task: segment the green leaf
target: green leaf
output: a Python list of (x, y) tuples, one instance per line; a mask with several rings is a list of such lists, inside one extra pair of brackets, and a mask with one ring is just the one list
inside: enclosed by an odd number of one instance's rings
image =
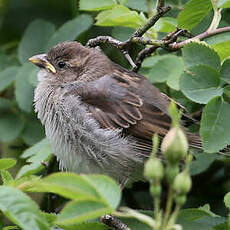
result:
[(87, 223), (75, 224), (69, 225), (69, 224), (64, 226), (65, 230), (91, 230), (89, 229), (98, 230), (109, 230), (111, 229), (107, 226), (103, 224), (95, 222), (96, 223), (89, 222), (91, 223)]
[(84, 175), (84, 177), (93, 187), (97, 189), (97, 190), (101, 195), (106, 202), (114, 209), (119, 205), (121, 193), (120, 189), (116, 183), (110, 178), (106, 176), (102, 175)]
[(113, 37), (121, 41), (124, 41), (130, 38), (130, 37), (135, 31), (135, 29), (126, 27), (122, 27), (116, 26), (118, 27), (114, 27), (112, 33)]
[(182, 51), (185, 64), (188, 68), (195, 65), (205, 65), (209, 66), (218, 70), (220, 69), (221, 65), (220, 59), (217, 53), (209, 46), (203, 42), (190, 42), (184, 47)]
[(223, 92), (224, 93), (223, 96), (224, 100), (229, 103), (230, 103), (230, 85), (228, 85), (224, 87)]
[(18, 137), (21, 132), (23, 128), (24, 124), (23, 120), (18, 115), (11, 113), (9, 114), (2, 114), (0, 117), (0, 141), (4, 142), (8, 142), (12, 141)]
[(0, 70), (2, 71), (9, 67), (13, 66), (17, 66), (19, 64), (17, 58), (18, 57), (14, 54), (12, 55), (6, 54), (6, 51), (3, 51), (3, 48), (2, 50), (0, 46)]
[(53, 223), (57, 218), (57, 214), (55, 213), (51, 213), (41, 212), (41, 214), (47, 221), (49, 223), (52, 225), (53, 225)]
[(171, 71), (167, 80), (167, 85), (171, 88), (176, 90), (180, 90), (180, 79), (183, 73), (184, 69), (184, 63), (181, 57), (179, 57), (175, 56), (174, 61), (170, 64), (174, 63), (175, 64), (173, 69), (171, 69)]
[(224, 42), (214, 45), (212, 45), (212, 48), (217, 52), (220, 57), (221, 61), (230, 56), (230, 41), (226, 41), (228, 42)]
[(112, 0), (96, 0), (98, 1), (92, 0), (80, 0), (79, 4), (79, 8), (80, 10), (91, 11), (98, 11), (102, 10), (111, 9), (115, 4), (116, 3)]
[(216, 96), (222, 95), (224, 89), (220, 88), (219, 89), (220, 77), (220, 73), (213, 69), (207, 66), (199, 65), (196, 66), (193, 66), (186, 71), (182, 76), (180, 80), (180, 87), (183, 94), (191, 100), (198, 103), (202, 104), (206, 104), (211, 99)]
[(39, 68), (34, 68), (33, 71), (32, 69), (28, 78), (29, 83), (34, 87), (36, 87), (38, 84), (38, 80), (37, 76), (39, 71)]
[(97, 15), (96, 19), (97, 19), (96, 25), (101, 26), (121, 26), (126, 27), (137, 28), (143, 24), (143, 20), (140, 16), (136, 11), (132, 11), (127, 8), (127, 7), (120, 5), (115, 5), (112, 10), (109, 10), (103, 11)]
[(227, 121), (230, 113), (230, 104), (226, 103), (221, 97), (216, 97), (211, 100), (205, 107), (202, 114), (201, 123), (200, 134), (202, 139), (203, 145), (205, 151), (210, 153), (215, 152), (217, 152), (227, 146), (230, 142), (230, 125)]
[(224, 201), (225, 205), (229, 210), (230, 208), (230, 192), (228, 192), (224, 197)]
[(214, 229), (217, 230), (229, 230), (229, 221), (227, 221), (224, 223), (218, 224), (214, 226)]
[(19, 178), (26, 175), (26, 176), (31, 175), (43, 169), (45, 167), (40, 163), (43, 161), (48, 161), (51, 157), (51, 155), (52, 151), (47, 139), (43, 139), (43, 140), (39, 142), (33, 146), (29, 148), (23, 153), (21, 157), (24, 158), (30, 158), (26, 160), (29, 164), (26, 165), (21, 168), (17, 175), (17, 178)]
[(29, 117), (25, 122), (25, 125), (23, 131), (22, 130), (21, 136), (24, 141), (27, 145), (32, 145), (36, 143), (45, 137), (44, 129), (43, 128), (40, 122), (41, 121), (39, 121), (33, 117)]
[(174, 18), (166, 17), (162, 18), (160, 18), (155, 25), (154, 28), (157, 32), (163, 32), (168, 33), (176, 30), (177, 22), (178, 21)]
[[(83, 176), (71, 173), (55, 173), (49, 176), (48, 176), (41, 180), (36, 182), (33, 186), (31, 191), (40, 192), (50, 192), (55, 193), (67, 198), (75, 200), (90, 200), (90, 199), (94, 200), (99, 198), (99, 194), (98, 194), (96, 189), (91, 186), (84, 178)], [(62, 182), (65, 181), (65, 183)]]
[(27, 176), (32, 175), (36, 173), (37, 173), (43, 169), (44, 169), (44, 164), (43, 166), (42, 162), (48, 162), (52, 156), (50, 151), (40, 151), (36, 154), (38, 155), (35, 155), (26, 160), (27, 164), (22, 167), (19, 171), (17, 175), (17, 178), (19, 178), (23, 176)]
[(153, 56), (145, 58), (142, 64), (142, 67), (145, 68), (152, 68), (156, 63), (162, 59), (163, 59), (165, 58), (163, 57), (167, 55), (154, 55), (156, 56)]
[(32, 111), (33, 95), (33, 88), (29, 81), (29, 76), (34, 73), (34, 71), (36, 67), (34, 66), (30, 63), (25, 63), (19, 70), (16, 77), (15, 88), (15, 95), (17, 103), (20, 109), (26, 112), (30, 112)]
[(4, 226), (2, 230), (19, 230), (21, 229), (17, 226), (6, 226), (5, 228)]
[(0, 160), (0, 170), (3, 170), (8, 169), (12, 167), (16, 164), (16, 160), (12, 158), (3, 158), (1, 159)]
[(230, 32), (224, 32), (226, 33), (215, 34), (217, 35), (205, 38), (205, 40), (204, 40), (207, 44), (211, 46), (224, 42), (230, 41)]
[[(149, 79), (152, 83), (159, 82), (163, 82), (167, 81), (167, 83), (170, 87), (174, 89), (179, 90), (179, 81), (184, 69), (184, 64), (182, 59), (183, 58), (172, 55), (165, 55), (161, 56), (154, 56), (155, 61), (151, 57), (152, 62), (152, 66), (147, 75)], [(145, 62), (145, 66), (146, 64), (148, 62)]]
[(2, 180), (4, 185), (6, 185), (12, 182), (13, 180), (14, 182), (14, 180), (11, 174), (6, 170), (1, 170), (1, 174)]
[(141, 0), (128, 0), (126, 5), (128, 6), (126, 7), (130, 7), (129, 8), (137, 10), (137, 11), (148, 12), (147, 1), (145, 0), (139, 1)]
[(229, 84), (230, 84), (230, 58), (228, 59), (226, 59), (223, 63), (221, 69), (221, 79), (223, 80)]
[(183, 218), (191, 221), (197, 220), (205, 216), (207, 216), (210, 214), (206, 212), (206, 211), (199, 208), (189, 208), (185, 209), (182, 209), (179, 213), (179, 218)]
[(40, 212), (35, 202), (25, 194), (16, 188), (4, 186), (0, 186), (0, 208), (1, 210), (11, 221), (19, 226), (24, 230), (49, 230), (48, 224), (45, 219), (41, 216)]
[(57, 221), (56, 219), (55, 224), (62, 227), (66, 225), (75, 224), (94, 219), (106, 214), (110, 214), (113, 210), (103, 202), (101, 201), (83, 200), (81, 201), (73, 201), (68, 203), (61, 212), (58, 216)]
[(203, 1), (197, 0), (191, 0), (185, 5), (184, 10), (182, 10), (178, 16), (178, 26), (181, 28), (185, 28), (189, 30), (190, 30), (196, 26), (199, 22), (201, 22), (204, 17), (209, 13), (212, 8), (212, 4), (210, 0), (201, 0)]
[(190, 230), (194, 230), (192, 229), (199, 230), (204, 230), (202, 229), (208, 230), (212, 230), (217, 228), (213, 227), (217, 225), (217, 224), (221, 224), (225, 222), (226, 220), (227, 219), (223, 217), (219, 217), (209, 211), (205, 210), (201, 208), (195, 209), (197, 208), (192, 208), (188, 209), (184, 209), (179, 212), (177, 223), (181, 225), (182, 225), (183, 229)]
[(1, 97), (0, 98), (0, 111), (3, 112), (1, 111), (5, 111), (9, 110), (12, 105), (11, 101), (8, 99)]
[(198, 208), (198, 209), (203, 211), (207, 213), (209, 215), (213, 217), (219, 217), (219, 216), (212, 212), (209, 204), (206, 204), (202, 206)]
[(219, 0), (218, 3), (218, 8), (230, 8), (230, 0)]
[[(177, 222), (177, 223), (182, 226), (183, 229), (190, 230), (210, 230), (216, 229), (216, 226), (220, 224), (223, 224), (226, 220), (226, 218), (221, 217), (223, 218), (216, 217), (216, 218), (209, 216), (205, 216), (194, 221), (190, 221), (190, 220), (184, 218), (180, 218), (180, 215)], [(225, 229), (220, 229), (223, 230)]]
[(216, 160), (219, 159), (220, 156), (216, 154), (215, 154), (200, 153), (195, 156), (196, 160), (192, 161), (190, 165), (190, 173), (191, 175), (195, 175), (199, 174), (203, 172), (207, 169), (208, 169), (211, 164)]
[(227, 33), (223, 33), (217, 34), (214, 36), (206, 38), (205, 41), (206, 42), (217, 52), (220, 57), (221, 61), (222, 61), (226, 58), (230, 56), (230, 32), (225, 32)]
[(59, 28), (53, 35), (49, 41), (47, 46), (45, 47), (50, 48), (59, 43), (68, 40), (74, 40), (81, 34), (87, 30), (92, 26), (93, 22), (92, 16), (83, 14), (77, 17), (72, 20), (68, 21)]
[(30, 157), (34, 155), (37, 155), (40, 151), (50, 153), (52, 152), (51, 149), (48, 139), (44, 138), (44, 139), (37, 143), (31, 147), (25, 150), (21, 156), (21, 158), (25, 158), (23, 159)]
[(46, 48), (47, 44), (55, 30), (55, 26), (51, 23), (43, 20), (38, 19), (31, 22), (28, 27), (27, 27), (22, 39), (21, 40), (18, 49), (18, 56), (21, 63), (23, 64), (26, 62), (28, 62), (28, 58), (36, 54), (46, 52)]
[[(117, 207), (119, 203), (121, 194), (120, 195), (120, 190), (116, 183), (110, 178), (102, 175), (79, 175), (71, 173), (55, 173), (39, 181), (36, 181), (31, 187), (29, 191), (38, 192), (50, 192), (55, 193), (70, 199), (77, 201), (87, 200), (96, 201), (100, 201), (107, 205), (108, 207), (113, 208)], [(65, 181), (65, 183), (62, 182)]]
[(11, 67), (6, 68), (4, 71), (0, 72), (0, 92), (1, 92), (11, 85), (14, 80), (15, 80), (17, 72), (19, 68), (15, 66), (11, 66)]

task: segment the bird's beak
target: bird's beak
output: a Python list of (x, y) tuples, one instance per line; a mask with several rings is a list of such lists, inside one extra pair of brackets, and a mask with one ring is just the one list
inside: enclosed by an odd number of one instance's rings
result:
[(55, 74), (56, 73), (56, 69), (54, 67), (47, 59), (47, 55), (45, 54), (38, 54), (40, 55), (36, 55), (29, 58), (29, 61), (38, 66), (39, 67), (44, 68), (50, 71)]

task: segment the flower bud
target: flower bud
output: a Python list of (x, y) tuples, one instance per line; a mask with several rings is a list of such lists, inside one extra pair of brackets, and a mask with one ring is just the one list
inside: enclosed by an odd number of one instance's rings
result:
[(164, 172), (164, 170), (163, 166), (161, 162), (158, 158), (149, 158), (145, 164), (144, 173), (145, 178), (149, 180), (161, 180), (163, 176)]
[(186, 195), (177, 195), (175, 198), (175, 203), (181, 206), (186, 202)]
[(179, 171), (179, 166), (175, 164), (171, 165), (172, 164), (168, 164), (166, 168), (166, 177), (167, 181), (170, 185), (173, 184), (175, 177), (178, 175)]
[(178, 174), (175, 179), (173, 185), (174, 190), (179, 194), (185, 194), (189, 192), (191, 188), (192, 184), (191, 178), (189, 174), (186, 169), (186, 171), (184, 171)]
[(178, 127), (173, 127), (166, 135), (163, 140), (162, 142), (161, 149), (162, 152), (165, 156), (168, 161), (172, 164), (174, 164), (178, 162), (183, 159), (186, 154), (188, 150), (188, 144), (187, 139), (183, 131)]
[(162, 191), (161, 186), (160, 184), (156, 185), (151, 185), (150, 188), (150, 193), (153, 195), (151, 196), (158, 197), (161, 195), (161, 189)]

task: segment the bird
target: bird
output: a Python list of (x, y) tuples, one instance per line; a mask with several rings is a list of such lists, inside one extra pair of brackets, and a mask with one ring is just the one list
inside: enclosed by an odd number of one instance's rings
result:
[[(34, 101), (35, 111), (45, 128), (46, 135), (59, 162), (60, 169), (77, 173), (89, 173), (104, 174), (110, 176), (123, 185), (129, 180), (133, 180), (140, 173), (146, 159), (150, 156), (152, 149), (152, 137), (156, 132), (162, 139), (169, 131), (172, 120), (167, 109), (171, 100), (150, 82), (146, 77), (126, 69), (110, 60), (103, 52), (95, 48), (86, 47), (75, 41), (67, 41), (58, 44), (50, 49), (46, 54), (38, 54), (28, 59), (41, 69), (38, 73), (38, 83), (34, 93)], [(191, 147), (200, 147), (201, 143), (199, 135), (191, 133), (184, 128)]]

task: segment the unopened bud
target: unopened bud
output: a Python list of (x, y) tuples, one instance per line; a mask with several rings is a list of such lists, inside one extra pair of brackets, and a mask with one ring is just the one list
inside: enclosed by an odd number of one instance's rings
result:
[(167, 181), (171, 186), (173, 183), (175, 178), (179, 172), (179, 168), (178, 165), (174, 164), (173, 165), (169, 164), (168, 164), (166, 168), (166, 177)]
[(151, 185), (150, 189), (150, 193), (153, 195), (151, 196), (158, 197), (161, 195), (161, 185), (159, 184), (157, 185)]
[(182, 171), (184, 172), (179, 173), (176, 177), (174, 181), (173, 186), (174, 190), (179, 194), (186, 194), (190, 191), (192, 184), (191, 178), (188, 172), (186, 171)]
[(177, 195), (175, 198), (175, 203), (181, 206), (186, 202), (186, 195)]
[(166, 135), (164, 138), (162, 142), (161, 149), (162, 153), (164, 154), (166, 158), (170, 163), (174, 164), (178, 162), (183, 159), (186, 154), (188, 150), (188, 144), (187, 139), (183, 131), (178, 127), (173, 127)]
[(161, 180), (163, 176), (164, 172), (164, 169), (162, 164), (160, 160), (159, 159), (154, 157), (155, 158), (149, 158), (145, 164), (144, 173), (145, 178), (149, 180)]

